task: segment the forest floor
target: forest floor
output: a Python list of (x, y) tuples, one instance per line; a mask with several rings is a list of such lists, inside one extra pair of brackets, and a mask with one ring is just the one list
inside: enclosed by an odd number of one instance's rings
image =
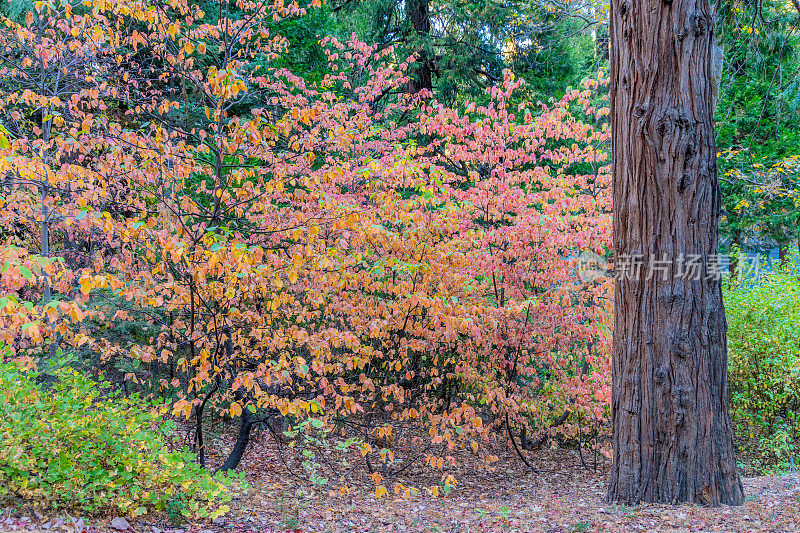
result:
[[(367, 532), (431, 532), (454, 533), (491, 532), (718, 532), (800, 532), (800, 474), (771, 477), (743, 478), (746, 500), (742, 506), (706, 508), (690, 505), (611, 505), (604, 502), (607, 465), (583, 467), (578, 452), (569, 450), (544, 450), (530, 453), (531, 463), (540, 473), (535, 473), (525, 467), (513, 451), (498, 453), (499, 459), (492, 467), (480, 466), (481, 460), (458, 457), (458, 467), (448, 468), (457, 480), (456, 488), (448, 494), (434, 497), (424, 491), (408, 498), (400, 498), (391, 490), (381, 498), (376, 499), (370, 479), (364, 473), (362, 486), (345, 495), (299, 481), (295, 464), (274, 460), (280, 451), (270, 439), (256, 439), (249, 448), (243, 465), (250, 487), (248, 491), (235, 497), (230, 513), (212, 522), (171, 527), (165, 517), (148, 517), (143, 520), (129, 519), (130, 532), (142, 533)], [(76, 532), (71, 519), (36, 514), (22, 519), (20, 510), (7, 512), (0, 519), (0, 531), (59, 531)], [(112, 517), (83, 520), (85, 533), (113, 532)], [(407, 473), (424, 481), (426, 472)]]

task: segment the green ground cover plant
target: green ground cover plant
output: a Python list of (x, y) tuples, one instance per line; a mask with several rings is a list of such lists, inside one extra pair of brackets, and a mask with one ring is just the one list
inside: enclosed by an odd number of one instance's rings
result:
[(170, 425), (162, 419), (167, 407), (158, 404), (149, 405), (137, 396), (126, 397), (110, 392), (107, 383), (97, 382), (69, 368), (61, 368), (44, 373), (25, 369), (15, 363), (2, 363), (0, 370), (0, 500), (33, 501), (37, 507), (91, 513), (119, 512), (134, 516), (178, 505), (185, 517), (216, 517), (229, 510), (225, 502), (230, 499), (229, 477), (215, 476), (199, 466), (190, 452), (171, 450), (169, 444)]

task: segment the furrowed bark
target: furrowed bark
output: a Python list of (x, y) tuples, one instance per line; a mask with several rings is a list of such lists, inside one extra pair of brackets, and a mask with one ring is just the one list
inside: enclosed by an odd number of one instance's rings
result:
[[(708, 267), (717, 253), (720, 202), (713, 121), (713, 55), (714, 19), (710, 0), (611, 0), (611, 101), (613, 161), (614, 241), (616, 267), (612, 410), (614, 457), (607, 499), (628, 504), (643, 502), (694, 502), (705, 505), (740, 504), (744, 496), (737, 470), (728, 400), (726, 326), (720, 280)], [(643, 265), (641, 273), (619, 271), (624, 258), (639, 257)], [(689, 275), (680, 261), (697, 255), (702, 266), (699, 276)], [(669, 270), (649, 276), (649, 266), (663, 260)]]

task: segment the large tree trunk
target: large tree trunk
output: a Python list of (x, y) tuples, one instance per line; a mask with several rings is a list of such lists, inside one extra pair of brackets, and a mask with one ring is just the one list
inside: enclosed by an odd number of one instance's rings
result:
[[(726, 331), (720, 279), (712, 267), (717, 253), (720, 204), (713, 123), (712, 68), (713, 15), (709, 0), (611, 0), (611, 51), (613, 151), (614, 247), (616, 269), (612, 415), (614, 453), (608, 498), (627, 504), (642, 502), (694, 502), (705, 505), (740, 504), (744, 496), (737, 470), (728, 400)], [(699, 276), (685, 275), (686, 261), (696, 255), (703, 266)], [(669, 269), (648, 277), (650, 264)], [(640, 260), (644, 265), (639, 276), (630, 266)]]

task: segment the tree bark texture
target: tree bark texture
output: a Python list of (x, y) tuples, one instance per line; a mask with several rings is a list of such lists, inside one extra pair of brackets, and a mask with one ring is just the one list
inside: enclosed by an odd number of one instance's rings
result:
[[(613, 343), (612, 423), (614, 452), (608, 499), (631, 505), (640, 502), (693, 502), (704, 505), (741, 504), (744, 492), (737, 471), (728, 396), (726, 325), (720, 281), (713, 268), (717, 252), (720, 203), (713, 121), (713, 57), (714, 17), (709, 0), (612, 0), (610, 27), (615, 271), (615, 327)], [(692, 259), (701, 265), (698, 272), (688, 268)], [(626, 273), (619, 267), (627, 261)]]

